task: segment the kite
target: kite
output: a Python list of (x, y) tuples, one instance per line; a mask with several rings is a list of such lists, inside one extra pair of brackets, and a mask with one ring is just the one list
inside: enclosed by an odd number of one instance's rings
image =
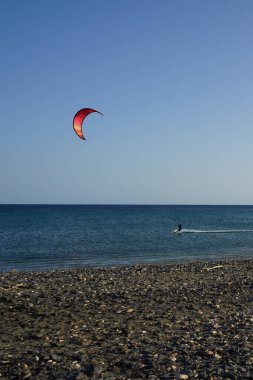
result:
[(82, 130), (82, 126), (83, 122), (87, 115), (88, 115), (91, 113), (96, 112), (102, 115), (103, 115), (102, 113), (93, 109), (89, 108), (86, 108), (79, 110), (75, 115), (73, 119), (73, 126), (74, 130), (79, 137), (83, 140), (86, 140), (83, 135)]

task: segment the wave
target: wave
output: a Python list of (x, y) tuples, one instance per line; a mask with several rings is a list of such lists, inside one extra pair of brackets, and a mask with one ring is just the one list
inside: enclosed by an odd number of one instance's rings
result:
[[(188, 229), (183, 229), (179, 232), (182, 233), (216, 233), (240, 233), (253, 232), (253, 229), (232, 229), (214, 230), (206, 230)], [(176, 232), (178, 231), (174, 231), (172, 232)]]

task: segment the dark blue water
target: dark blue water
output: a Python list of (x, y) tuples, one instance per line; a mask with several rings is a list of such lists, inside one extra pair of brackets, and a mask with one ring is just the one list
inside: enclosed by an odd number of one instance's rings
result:
[[(8, 271), (14, 269), (21, 271), (34, 270), (45, 270), (61, 268), (72, 268), (92, 266), (125, 265), (140, 263), (158, 263), (193, 260), (210, 260), (236, 258), (253, 258), (253, 206), (98, 206), (76, 205), (0, 205), (0, 271)], [(178, 223), (182, 224), (184, 232), (180, 235), (172, 233)]]

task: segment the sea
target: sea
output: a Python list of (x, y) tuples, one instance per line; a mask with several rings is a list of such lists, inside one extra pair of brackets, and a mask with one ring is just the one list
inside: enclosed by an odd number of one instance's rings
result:
[[(0, 272), (15, 271), (46, 271), (51, 270), (143, 264), (157, 264), (196, 261), (215, 261), (220, 260), (253, 258), (253, 206), (230, 206), (150, 205), (0, 205)], [(180, 222), (183, 228), (181, 235), (173, 232)]]

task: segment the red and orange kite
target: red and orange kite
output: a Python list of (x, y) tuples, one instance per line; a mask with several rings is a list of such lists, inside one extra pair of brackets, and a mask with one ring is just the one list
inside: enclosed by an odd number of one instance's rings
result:
[(74, 130), (79, 137), (83, 140), (86, 140), (83, 135), (82, 130), (82, 126), (83, 122), (87, 115), (88, 115), (91, 113), (96, 112), (102, 115), (103, 115), (102, 113), (93, 109), (89, 108), (86, 108), (79, 110), (75, 115), (73, 119), (73, 126)]

